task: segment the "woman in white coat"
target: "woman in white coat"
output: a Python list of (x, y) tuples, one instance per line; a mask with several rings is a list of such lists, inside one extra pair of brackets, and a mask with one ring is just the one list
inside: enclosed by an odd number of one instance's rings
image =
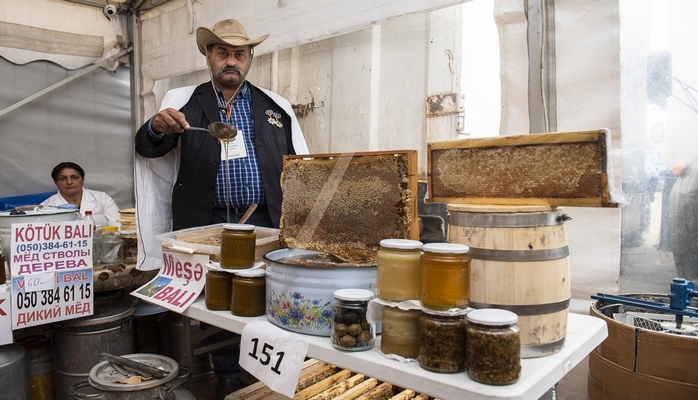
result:
[(84, 216), (86, 211), (91, 211), (96, 224), (99, 227), (106, 225), (112, 225), (119, 226), (117, 219), (120, 217), (119, 208), (111, 197), (104, 192), (92, 190), (83, 187), (85, 173), (84, 169), (77, 164), (72, 162), (61, 162), (51, 171), (51, 176), (58, 189), (57, 193), (40, 204), (44, 206), (57, 206), (67, 204), (73, 204), (79, 207), (80, 214)]

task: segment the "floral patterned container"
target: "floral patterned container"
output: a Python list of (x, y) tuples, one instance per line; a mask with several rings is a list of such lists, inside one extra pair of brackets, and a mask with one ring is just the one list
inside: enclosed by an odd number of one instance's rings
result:
[(331, 324), (333, 306), (335, 302), (334, 293), (337, 289), (353, 288), (366, 289), (375, 293), (376, 273), (376, 264), (350, 264), (338, 262), (324, 253), (314, 251), (295, 249), (279, 249), (266, 253), (264, 257), (266, 264), (266, 315), (273, 324), (290, 331), (306, 334), (329, 337), (332, 333)]

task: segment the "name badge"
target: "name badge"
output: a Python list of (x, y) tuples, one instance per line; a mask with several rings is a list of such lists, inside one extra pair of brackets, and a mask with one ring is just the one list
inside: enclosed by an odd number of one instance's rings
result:
[(238, 131), (238, 134), (232, 139), (228, 143), (227, 155), (224, 143), (225, 142), (221, 142), (221, 160), (226, 160), (226, 155), (228, 159), (232, 159), (243, 158), (247, 156), (246, 149), (244, 143), (244, 137), (242, 131)]

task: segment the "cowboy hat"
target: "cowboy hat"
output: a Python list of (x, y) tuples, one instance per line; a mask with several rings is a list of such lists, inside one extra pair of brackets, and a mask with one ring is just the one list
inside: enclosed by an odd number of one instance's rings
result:
[(207, 47), (213, 44), (219, 44), (235, 46), (256, 46), (266, 39), (269, 35), (264, 35), (254, 40), (251, 39), (240, 22), (234, 19), (228, 19), (217, 22), (213, 25), (212, 29), (202, 27), (198, 27), (196, 36), (198, 49), (205, 56)]

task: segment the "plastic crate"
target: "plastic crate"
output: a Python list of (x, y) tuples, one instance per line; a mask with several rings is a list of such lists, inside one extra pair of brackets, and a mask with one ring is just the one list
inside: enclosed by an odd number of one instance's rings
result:
[[(209, 255), (211, 261), (220, 262), (220, 239), (224, 224), (216, 224), (207, 226), (190, 228), (158, 235), (156, 237), (162, 244), (163, 250), (172, 250), (198, 254)], [(273, 228), (255, 227), (256, 239), (256, 246), (255, 259), (258, 261), (263, 261), (263, 256), (268, 252), (277, 249), (281, 247), (279, 240), (279, 230)]]

